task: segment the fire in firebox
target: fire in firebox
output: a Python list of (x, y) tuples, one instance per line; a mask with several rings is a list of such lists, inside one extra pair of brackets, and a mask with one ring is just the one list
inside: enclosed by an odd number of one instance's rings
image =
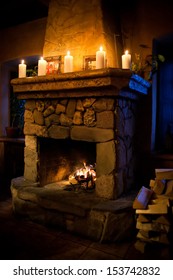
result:
[(96, 165), (86, 165), (85, 161), (83, 164), (84, 166), (82, 168), (78, 169), (72, 174), (69, 175), (69, 183), (72, 185), (78, 185), (83, 189), (88, 190), (88, 189), (90, 190), (95, 188), (96, 174)]

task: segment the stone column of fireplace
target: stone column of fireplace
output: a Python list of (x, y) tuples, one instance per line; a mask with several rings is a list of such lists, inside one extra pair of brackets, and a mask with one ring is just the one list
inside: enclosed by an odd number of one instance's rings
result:
[(13, 89), (19, 99), (26, 99), (25, 114), (25, 124), (24, 128), (25, 140), (25, 168), (24, 177), (30, 181), (39, 183), (39, 166), (40, 162), (39, 153), (38, 137), (58, 139), (70, 139), (96, 143), (96, 170), (97, 174), (96, 187), (95, 191), (97, 196), (108, 199), (115, 199), (135, 186), (135, 162), (136, 158), (134, 136), (135, 138), (136, 111), (139, 92), (129, 89), (129, 83), (131, 75), (130, 71), (124, 71), (120, 69), (114, 69), (109, 68), (95, 71), (86, 71), (42, 77), (37, 77), (12, 80)]

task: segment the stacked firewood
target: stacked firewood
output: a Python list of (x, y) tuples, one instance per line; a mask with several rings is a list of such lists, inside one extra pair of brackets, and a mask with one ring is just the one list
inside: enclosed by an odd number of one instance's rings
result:
[(139, 192), (133, 203), (133, 208), (135, 209), (136, 215), (137, 243), (136, 241), (135, 247), (142, 252), (144, 252), (146, 244), (153, 243), (158, 243), (168, 245), (170, 244), (170, 234), (172, 230), (173, 218), (173, 169), (156, 169), (155, 172), (156, 176), (154, 180), (150, 180), (149, 187), (142, 187)]

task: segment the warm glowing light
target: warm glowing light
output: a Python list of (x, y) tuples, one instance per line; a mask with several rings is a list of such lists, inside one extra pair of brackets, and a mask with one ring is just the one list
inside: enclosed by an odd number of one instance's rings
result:
[(106, 53), (107, 52), (103, 51), (103, 47), (101, 46), (100, 45), (100, 50), (96, 52), (96, 69), (104, 68), (106, 65)]
[(126, 50), (124, 55), (122, 55), (122, 69), (130, 69), (131, 65), (131, 54), (128, 53), (128, 50)]
[(24, 60), (21, 60), (21, 65), (20, 63), (18, 67), (19, 71), (18, 76), (19, 78), (23, 78), (26, 77), (26, 63), (25, 65)]
[(40, 56), (40, 60), (38, 62), (38, 76), (41, 76), (46, 75), (47, 61), (43, 59), (45, 58), (41, 57)]
[(70, 55), (70, 51), (67, 51), (67, 54), (64, 58), (64, 73), (69, 72), (73, 72), (73, 57), (74, 56)]
[(91, 165), (86, 165), (85, 161), (83, 164), (85, 166), (81, 168), (76, 170), (74, 173), (69, 176), (69, 182), (72, 184), (80, 184), (82, 188), (89, 189), (87, 188), (91, 189), (95, 187), (96, 175), (96, 171), (95, 171), (93, 166)]
[(83, 176), (84, 178), (88, 178), (89, 174), (90, 176), (92, 175), (95, 179), (96, 175), (96, 173), (92, 168), (94, 167), (90, 166), (87, 166), (85, 162), (82, 164), (84, 164), (84, 168), (83, 168), (76, 170), (75, 174), (77, 175), (75, 176)]

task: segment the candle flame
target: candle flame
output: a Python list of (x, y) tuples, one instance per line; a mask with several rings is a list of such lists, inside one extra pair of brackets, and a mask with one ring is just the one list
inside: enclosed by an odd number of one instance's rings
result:
[(128, 54), (128, 50), (126, 50), (125, 53), (126, 56)]
[(69, 56), (70, 55), (70, 51), (67, 51), (67, 55)]
[(100, 51), (103, 51), (103, 47), (101, 45), (100, 47)]
[(24, 60), (22, 60), (21, 63), (24, 64)]

